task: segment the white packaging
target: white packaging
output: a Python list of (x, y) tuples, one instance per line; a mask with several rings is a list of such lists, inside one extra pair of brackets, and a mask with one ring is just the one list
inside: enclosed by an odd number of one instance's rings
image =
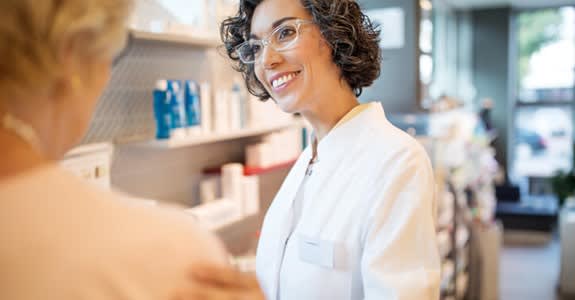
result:
[(263, 146), (262, 156), (264, 161), (263, 165), (276, 165), (291, 161), (297, 158), (301, 151), (301, 129), (287, 129), (274, 133), (268, 135), (264, 138), (264, 142), (268, 144), (268, 146)]
[(214, 123), (214, 131), (221, 133), (225, 133), (229, 131), (230, 127), (229, 116), (230, 111), (229, 102), (229, 92), (225, 91), (218, 91), (215, 98), (214, 105), (213, 117)]
[(248, 176), (243, 178), (243, 199), (242, 212), (243, 216), (250, 216), (258, 214), (259, 212), (260, 201), (259, 196), (259, 178), (256, 176)]
[(270, 166), (274, 164), (274, 159), (273, 146), (269, 143), (261, 143), (259, 144), (250, 145), (246, 149), (246, 164), (251, 167), (265, 168)]
[(261, 144), (254, 144), (246, 147), (246, 155), (245, 159), (246, 161), (246, 165), (250, 167), (257, 167), (261, 166), (261, 159), (262, 155), (261, 153), (262, 149)]
[(200, 87), (201, 117), (201, 127), (204, 134), (210, 133), (212, 130), (212, 108), (211, 87), (208, 82), (203, 82)]
[(274, 149), (273, 145), (269, 143), (263, 143), (259, 146), (262, 148), (261, 153), (262, 155), (260, 159), (261, 165), (264, 168), (272, 166), (275, 162), (274, 157), (275, 159)]
[(221, 122), (224, 106), (222, 102), (222, 92), (220, 91), (216, 91), (215, 94), (213, 105), (214, 110), (213, 110), (212, 114), (213, 124), (213, 128), (212, 128), (214, 132), (223, 132), (223, 125), (222, 120)]
[(188, 210), (188, 213), (192, 214), (199, 223), (211, 230), (216, 230), (224, 226), (228, 225), (241, 219), (241, 209), (237, 202), (223, 198), (210, 203), (194, 207)]
[(210, 203), (211, 202), (215, 201), (218, 197), (218, 189), (220, 178), (219, 176), (215, 176), (201, 180), (200, 185), (200, 199), (202, 204)]
[(241, 206), (242, 203), (243, 193), (242, 185), (244, 177), (243, 174), (243, 165), (238, 163), (231, 163), (223, 166), (221, 170), (222, 196), (237, 203)]
[(238, 89), (232, 91), (229, 95), (229, 124), (230, 130), (235, 131), (241, 129), (241, 118), (240, 101), (241, 103), (240, 90)]

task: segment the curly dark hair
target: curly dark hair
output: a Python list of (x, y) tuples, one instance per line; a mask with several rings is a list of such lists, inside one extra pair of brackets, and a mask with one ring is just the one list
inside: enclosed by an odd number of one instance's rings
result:
[[(363, 88), (371, 85), (380, 75), (381, 61), (381, 51), (379, 47), (379, 27), (371, 22), (369, 18), (362, 12), (358, 3), (354, 0), (300, 0), (303, 6), (312, 16), (314, 23), (318, 25), (323, 37), (330, 45), (332, 49), (332, 59), (341, 71), (341, 77), (346, 80), (357, 96), (361, 95)], [(237, 15), (224, 20), (220, 28), (220, 34), (228, 56), (233, 62), (234, 69), (241, 73), (250, 93), (262, 100), (270, 99), (270, 95), (256, 77), (253, 64), (243, 64), (235, 51), (238, 46), (244, 42), (250, 34), (252, 17), (256, 8), (263, 0), (241, 0)]]

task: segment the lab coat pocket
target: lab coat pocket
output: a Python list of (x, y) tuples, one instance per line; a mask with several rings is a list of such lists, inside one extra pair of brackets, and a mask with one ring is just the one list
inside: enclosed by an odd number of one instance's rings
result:
[(351, 263), (350, 252), (344, 244), (337, 241), (326, 240), (318, 238), (315, 238), (304, 235), (299, 235), (298, 247), (299, 257), (301, 261), (326, 268), (332, 269), (345, 272), (349, 272)]
[(352, 257), (348, 254), (352, 253), (345, 246), (345, 244), (337, 241), (327, 240), (311, 237), (303, 235), (299, 235), (298, 246), (299, 257), (300, 261), (304, 263), (300, 270), (303, 277), (307, 276), (316, 281), (313, 284), (320, 286), (309, 299), (323, 299), (340, 300), (359, 299), (351, 297), (353, 283), (351, 265)]

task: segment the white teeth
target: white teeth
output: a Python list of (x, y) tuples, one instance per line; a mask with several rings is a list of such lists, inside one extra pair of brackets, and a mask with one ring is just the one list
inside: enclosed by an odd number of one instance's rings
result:
[(292, 73), (281, 77), (277, 79), (272, 81), (272, 86), (275, 88), (277, 88), (292, 80), (296, 75), (296, 73)]

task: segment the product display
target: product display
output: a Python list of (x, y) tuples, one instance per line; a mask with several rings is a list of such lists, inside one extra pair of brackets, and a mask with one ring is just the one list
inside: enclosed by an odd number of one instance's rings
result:
[[(230, 163), (222, 166), (219, 172), (220, 176), (211, 174), (217, 170), (210, 170), (210, 175), (203, 175), (206, 177), (200, 181), (200, 207), (206, 206), (213, 207), (213, 203), (219, 202), (223, 200), (217, 198), (218, 194), (229, 203), (223, 206), (228, 209), (231, 202), (237, 209), (239, 217), (244, 218), (256, 215), (260, 212), (260, 190), (259, 179), (257, 175), (249, 176), (244, 176), (244, 165), (237, 163)], [(209, 213), (216, 209), (220, 208), (217, 204), (214, 208), (207, 209), (208, 214), (204, 213), (204, 209), (199, 208), (202, 217), (210, 217)]]
[(214, 91), (210, 83), (206, 82), (199, 83), (192, 80), (162, 80), (157, 81), (153, 94), (154, 104), (154, 113), (156, 121), (156, 138), (181, 140), (191, 136), (208, 136), (212, 134), (225, 135), (240, 132), (244, 129), (267, 128), (287, 124), (293, 121), (293, 117), (283, 112), (270, 101), (265, 103), (253, 98), (247, 100), (247, 92), (240, 84), (235, 83), (228, 89), (218, 89)]
[(267, 135), (262, 143), (250, 145), (246, 148), (246, 166), (250, 167), (263, 168), (295, 160), (298, 156), (302, 149), (301, 138), (301, 131), (298, 127), (294, 129), (288, 129)]
[[(482, 260), (480, 266), (470, 259), (470, 254), (477, 246), (471, 241), (470, 228), (473, 221), (486, 227), (493, 222), (495, 203), (493, 182), (498, 169), (493, 150), (489, 145), (488, 139), (475, 129), (478, 124), (477, 118), (473, 113), (463, 110), (453, 110), (433, 113), (428, 116), (418, 116), (414, 120), (403, 116), (395, 118), (396, 122), (405, 122), (402, 126), (408, 129), (419, 120), (424, 120), (425, 130), (417, 130), (428, 135), (416, 137), (428, 152), (434, 168), (437, 187), (437, 241), (443, 264), (442, 273), (441, 299), (463, 299), (468, 293), (476, 293), (477, 285), (485, 278), (480, 278), (483, 274), (469, 271), (474, 268), (487, 268), (491, 273), (495, 272), (489, 260)], [(499, 243), (494, 240), (489, 255), (499, 256)], [(492, 296), (498, 292), (498, 285), (492, 285), (492, 290), (482, 292)], [(498, 278), (494, 273), (491, 278)]]

